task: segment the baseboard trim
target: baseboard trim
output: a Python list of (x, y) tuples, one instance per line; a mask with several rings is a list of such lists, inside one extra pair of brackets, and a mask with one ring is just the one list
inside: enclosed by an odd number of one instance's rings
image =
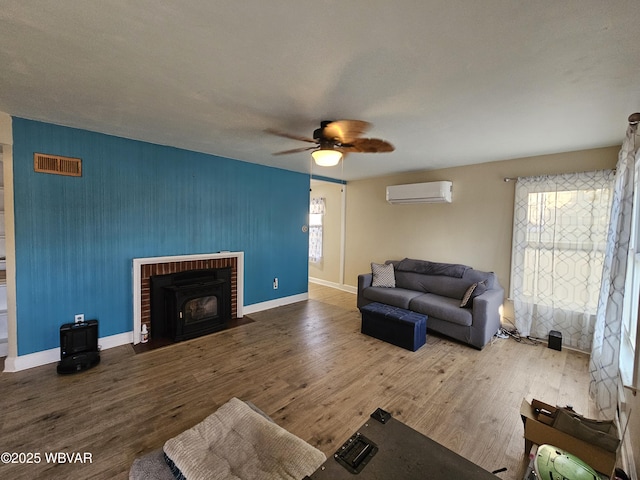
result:
[[(60, 361), (60, 348), (54, 348), (25, 355), (21, 355), (14, 357), (7, 357), (5, 360), (4, 372), (16, 372)], [(242, 307), (243, 314), (248, 314), (277, 307), (308, 300), (308, 292), (305, 293), (281, 298)], [(102, 350), (133, 343), (133, 331), (123, 333), (99, 338), (99, 345)]]
[[(16, 372), (60, 361), (60, 348), (55, 348), (30, 354), (6, 358), (4, 372)], [(133, 332), (130, 331), (119, 334), (99, 338), (99, 347), (103, 350), (127, 344), (131, 344), (133, 340)]]
[(309, 282), (312, 283), (321, 285), (333, 288), (353, 294), (357, 294), (357, 287), (352, 286), (329, 281), (313, 277), (309, 277)]
[(243, 314), (249, 314), (282, 306), (303, 301), (308, 300), (308, 292), (306, 293), (300, 294), (276, 299), (264, 302), (262, 302), (250, 305), (245, 305), (243, 308)]

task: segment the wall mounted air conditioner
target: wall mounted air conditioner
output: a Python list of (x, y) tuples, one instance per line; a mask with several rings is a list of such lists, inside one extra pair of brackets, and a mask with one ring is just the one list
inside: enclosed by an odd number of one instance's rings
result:
[(433, 182), (410, 184), (403, 185), (387, 186), (386, 191), (386, 200), (391, 204), (435, 203), (452, 203), (452, 182), (448, 181), (440, 181), (438, 182)]

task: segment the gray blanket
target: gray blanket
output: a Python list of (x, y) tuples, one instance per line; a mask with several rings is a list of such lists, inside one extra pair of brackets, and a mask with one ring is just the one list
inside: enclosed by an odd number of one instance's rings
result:
[(268, 420), (237, 398), (233, 398), (199, 424), (166, 442), (163, 450), (187, 480), (214, 479), (284, 479), (298, 480), (312, 473), (327, 459), (322, 452), (276, 424)]

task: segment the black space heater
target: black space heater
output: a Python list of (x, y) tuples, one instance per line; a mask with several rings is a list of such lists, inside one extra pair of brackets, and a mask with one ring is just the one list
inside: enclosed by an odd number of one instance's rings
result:
[(74, 373), (88, 369), (96, 365), (100, 362), (100, 358), (98, 344), (98, 320), (89, 320), (81, 322), (63, 324), (60, 328), (60, 353), (61, 359), (57, 366), (57, 373), (64, 374)]
[(549, 332), (548, 343), (548, 348), (560, 351), (562, 350), (562, 333), (558, 331), (552, 330)]

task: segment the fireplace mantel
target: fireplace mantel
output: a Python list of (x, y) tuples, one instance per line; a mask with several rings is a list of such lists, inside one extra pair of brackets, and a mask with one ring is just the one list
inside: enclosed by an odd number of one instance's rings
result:
[(146, 265), (152, 265), (176, 262), (189, 262), (203, 260), (227, 259), (236, 258), (237, 273), (236, 312), (236, 318), (241, 318), (243, 314), (244, 260), (244, 252), (219, 252), (217, 253), (169, 256), (157, 257), (137, 258), (133, 258), (133, 343), (137, 345), (140, 341), (140, 337), (142, 312), (142, 268)]

